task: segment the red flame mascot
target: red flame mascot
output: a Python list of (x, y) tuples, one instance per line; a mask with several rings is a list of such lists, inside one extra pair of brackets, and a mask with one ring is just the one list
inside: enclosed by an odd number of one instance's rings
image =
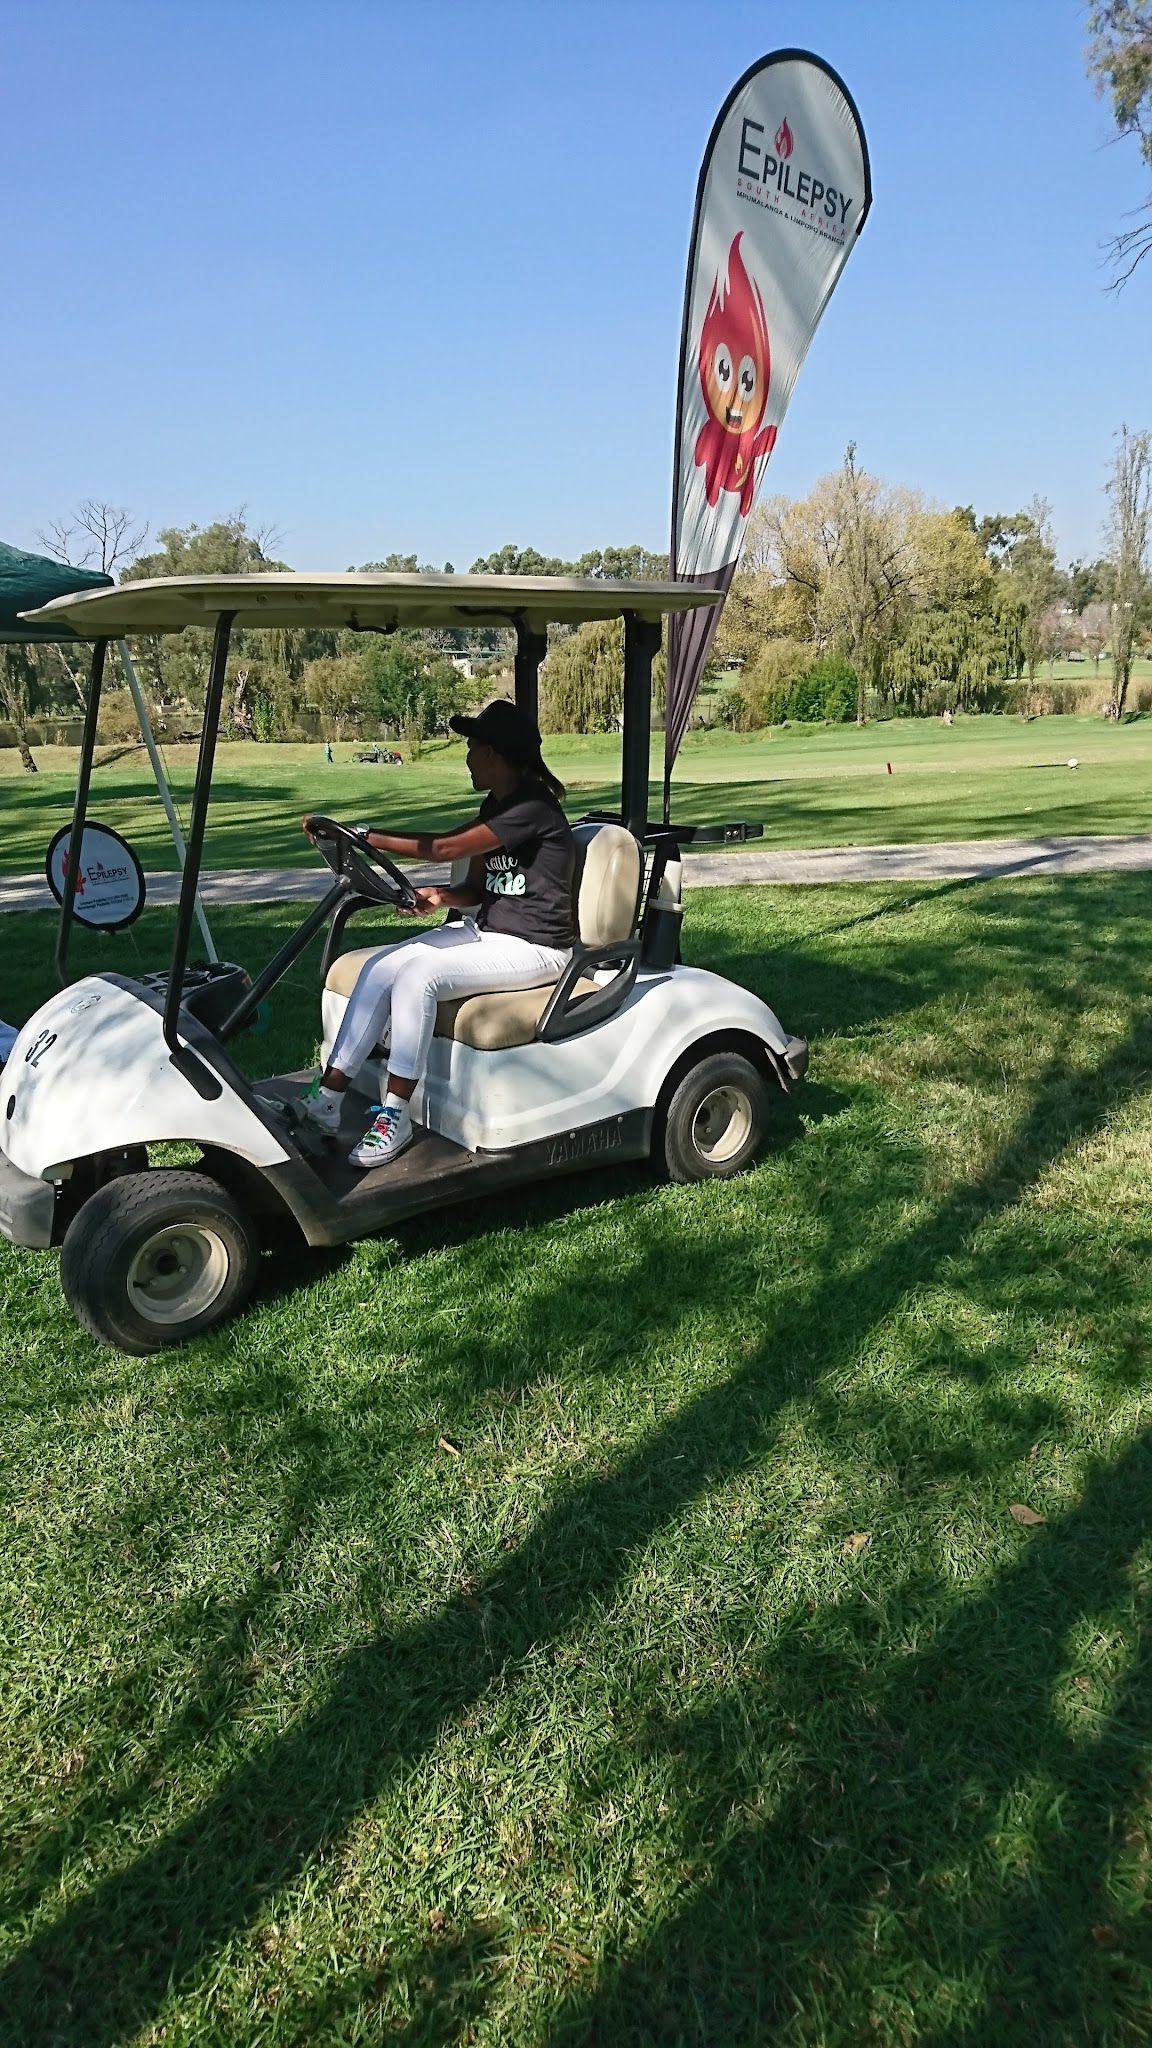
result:
[(767, 404), (770, 379), (770, 349), (767, 323), (760, 290), (746, 269), (740, 251), (742, 233), (735, 234), (728, 255), (725, 278), (717, 274), (702, 327), (698, 356), (701, 388), (709, 416), (695, 443), (695, 464), (705, 468), (705, 488), (709, 505), (715, 507), (721, 490), (740, 492), (740, 515), (748, 516), (755, 496), (758, 463), (771, 452), (776, 436), (776, 426), (759, 427)]

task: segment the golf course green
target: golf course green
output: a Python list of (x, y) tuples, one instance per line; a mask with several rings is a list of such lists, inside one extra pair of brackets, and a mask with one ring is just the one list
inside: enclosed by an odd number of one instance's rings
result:
[[(1114, 727), (1101, 718), (972, 716), (946, 727), (933, 720), (896, 720), (867, 727), (785, 728), (753, 734), (690, 734), (676, 769), (674, 816), (686, 822), (745, 817), (764, 821), (763, 846), (865, 845), (1056, 834), (1141, 832), (1149, 828), (1152, 775), (1152, 716)], [(398, 769), (357, 765), (359, 743), (339, 742), (330, 766), (320, 745), (225, 743), (218, 752), (205, 863), (214, 869), (306, 864), (311, 857), (298, 828), (301, 813), (314, 808), (342, 818), (426, 829), (473, 813), (462, 742), (437, 742)], [(38, 748), (38, 775), (23, 772), (15, 749), (0, 750), (0, 875), (31, 873), (42, 867), (47, 843), (71, 814), (76, 762), (75, 749)], [(93, 777), (90, 814), (126, 834), (150, 869), (172, 868), (176, 859), (142, 748), (106, 747)], [(568, 786), (571, 814), (619, 802), (619, 738), (610, 734), (549, 739), (546, 755)], [(166, 755), (178, 804), (186, 816), (194, 772), (195, 747), (171, 746)], [(660, 804), (660, 740), (653, 745), (653, 806)]]

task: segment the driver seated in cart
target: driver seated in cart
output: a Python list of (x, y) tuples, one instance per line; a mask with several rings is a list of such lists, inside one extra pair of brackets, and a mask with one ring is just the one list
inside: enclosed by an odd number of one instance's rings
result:
[[(365, 1135), (347, 1156), (360, 1169), (380, 1167), (399, 1156), (414, 1138), (409, 1102), (423, 1074), (441, 1001), (466, 995), (526, 989), (554, 982), (569, 960), (575, 938), (576, 844), (560, 802), (565, 790), (543, 761), (538, 726), (510, 702), (496, 700), (474, 717), (453, 717), (450, 726), (469, 739), (466, 763), (474, 788), (486, 792), (475, 819), (448, 832), (431, 835), (368, 831), (369, 844), (390, 855), (469, 863), (466, 881), (459, 886), (418, 889), (411, 915), (422, 916), (444, 907), (462, 914), (436, 929), (379, 949), (361, 970), (325, 1067), (305, 1101), (306, 1116), (325, 1134), (336, 1134), (345, 1094), (378, 1044), (389, 1041), (385, 1100)], [(311, 835), (314, 813), (302, 820)]]

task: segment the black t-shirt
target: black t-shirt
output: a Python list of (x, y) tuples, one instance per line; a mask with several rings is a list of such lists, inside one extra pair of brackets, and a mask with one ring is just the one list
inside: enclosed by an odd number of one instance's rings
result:
[(500, 840), (500, 847), (484, 857), (483, 902), (476, 923), (489, 931), (517, 936), (533, 944), (562, 949), (571, 947), (576, 937), (574, 890), (576, 848), (571, 828), (555, 796), (541, 783), (526, 778), (506, 797), (485, 796), (478, 816)]

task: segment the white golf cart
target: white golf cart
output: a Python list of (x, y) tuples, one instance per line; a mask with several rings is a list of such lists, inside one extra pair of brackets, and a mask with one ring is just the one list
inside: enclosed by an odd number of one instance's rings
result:
[[(148, 580), (58, 600), (33, 616), (62, 621), (95, 641), (57, 958), (62, 989), (25, 1025), (0, 1080), (0, 1233), (21, 1246), (62, 1246), (62, 1283), (72, 1311), (100, 1340), (145, 1355), (208, 1330), (238, 1310), (252, 1285), (263, 1227), (288, 1223), (312, 1246), (331, 1246), (378, 1231), (418, 1211), (582, 1167), (648, 1157), (676, 1181), (731, 1176), (752, 1161), (764, 1135), (772, 1101), (803, 1078), (808, 1051), (758, 998), (724, 978), (679, 963), (682, 841), (745, 839), (755, 826), (687, 827), (648, 823), (651, 669), (665, 611), (717, 603), (716, 593), (686, 584), (414, 575), (317, 577), (288, 573)], [(442, 1003), (426, 1077), (413, 1100), (417, 1142), (394, 1164), (359, 1174), (344, 1159), (383, 1080), (379, 1061), (365, 1068), (336, 1143), (313, 1134), (298, 1118), (306, 1074), (250, 1084), (226, 1049), (323, 925), (329, 925), (321, 978), (324, 1044), (330, 1045), (365, 953), (339, 951), (347, 921), (360, 908), (412, 903), (410, 878), (355, 827), (327, 820), (316, 845), (332, 872), (331, 888), (256, 979), (226, 963), (188, 964), (231, 628), (297, 626), (389, 632), (405, 626), (493, 624), (516, 628), (516, 702), (533, 717), (548, 622), (625, 619), (622, 810), (580, 822), (579, 945), (555, 986)], [(195, 623), (215, 630), (174, 949), (168, 970), (135, 978), (104, 972), (68, 985), (68, 948), (107, 642), (125, 634), (177, 631)], [(192, 1140), (202, 1158), (193, 1171), (149, 1165), (147, 1147)]]

